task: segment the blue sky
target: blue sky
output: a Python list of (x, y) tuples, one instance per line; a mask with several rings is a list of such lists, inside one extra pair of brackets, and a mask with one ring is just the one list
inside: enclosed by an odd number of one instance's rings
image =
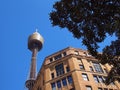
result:
[[(0, 81), (1, 90), (25, 90), (25, 86), (24, 84), (28, 76), (29, 68), (30, 67), (31, 53), (27, 48), (27, 42), (28, 36), (34, 32), (35, 32), (35, 29), (38, 28), (38, 32), (42, 35), (45, 41), (43, 47), (43, 48), (39, 53), (37, 59), (37, 69), (39, 70), (42, 63), (45, 57), (53, 53), (65, 48), (69, 46), (85, 49), (85, 47), (81, 45), (81, 40), (76, 40), (78, 39), (73, 38), (72, 34), (70, 33), (65, 29), (61, 29), (58, 27), (52, 27), (52, 26), (49, 19), (49, 14), (52, 9), (52, 6), (56, 0), (1, 0), (0, 3), (0, 40), (0, 70), (1, 68), (0, 72), (1, 82)], [(112, 40), (108, 38), (107, 41), (107, 43), (101, 43), (102, 47), (107, 44)]]

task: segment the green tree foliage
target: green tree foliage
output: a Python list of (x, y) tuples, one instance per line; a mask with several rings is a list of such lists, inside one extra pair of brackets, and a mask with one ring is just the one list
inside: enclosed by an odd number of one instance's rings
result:
[[(108, 63), (113, 66), (113, 67), (109, 73), (106, 83), (108, 84), (112, 81), (116, 80), (120, 81), (120, 40), (120, 0), (59, 0), (61, 1), (57, 1), (53, 6), (54, 9), (53, 10), (50, 14), (50, 19), (53, 26), (58, 26), (62, 28), (66, 28), (72, 33), (75, 38), (82, 39), (82, 43), (86, 46), (89, 52), (96, 58), (100, 60), (102, 64), (104, 64)], [(97, 50), (100, 46), (97, 44), (103, 42), (107, 35), (111, 35), (112, 37), (113, 33), (117, 38), (117, 40), (112, 42), (110, 46), (106, 46), (103, 50), (103, 54), (99, 54)], [(113, 76), (110, 76), (111, 75)]]

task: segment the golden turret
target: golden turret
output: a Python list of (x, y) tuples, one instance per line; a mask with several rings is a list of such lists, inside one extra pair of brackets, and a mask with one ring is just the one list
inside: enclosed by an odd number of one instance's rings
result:
[(44, 40), (42, 36), (36, 31), (37, 32), (35, 32), (31, 35), (29, 36), (28, 41), (28, 49), (30, 49), (32, 51), (36, 46), (38, 49), (38, 51), (42, 48)]

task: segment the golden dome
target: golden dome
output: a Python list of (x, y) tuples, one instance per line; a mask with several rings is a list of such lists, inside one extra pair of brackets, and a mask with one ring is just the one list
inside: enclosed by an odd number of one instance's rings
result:
[(42, 48), (44, 40), (42, 36), (36, 31), (37, 32), (35, 32), (31, 35), (29, 36), (28, 41), (28, 50), (29, 48), (32, 52), (32, 49), (36, 48), (37, 46), (38, 50), (38, 51)]

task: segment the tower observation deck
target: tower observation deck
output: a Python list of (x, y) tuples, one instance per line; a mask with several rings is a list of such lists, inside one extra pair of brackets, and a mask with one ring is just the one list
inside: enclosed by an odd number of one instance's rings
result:
[(31, 35), (29, 36), (28, 41), (28, 48), (32, 53), (31, 64), (30, 69), (30, 73), (29, 78), (25, 83), (25, 84), (28, 89), (28, 90), (32, 90), (32, 88), (35, 82), (36, 76), (36, 60), (38, 59), (36, 59), (38, 51), (40, 51), (42, 48), (44, 40), (42, 36), (36, 31), (37, 32), (35, 32)]

